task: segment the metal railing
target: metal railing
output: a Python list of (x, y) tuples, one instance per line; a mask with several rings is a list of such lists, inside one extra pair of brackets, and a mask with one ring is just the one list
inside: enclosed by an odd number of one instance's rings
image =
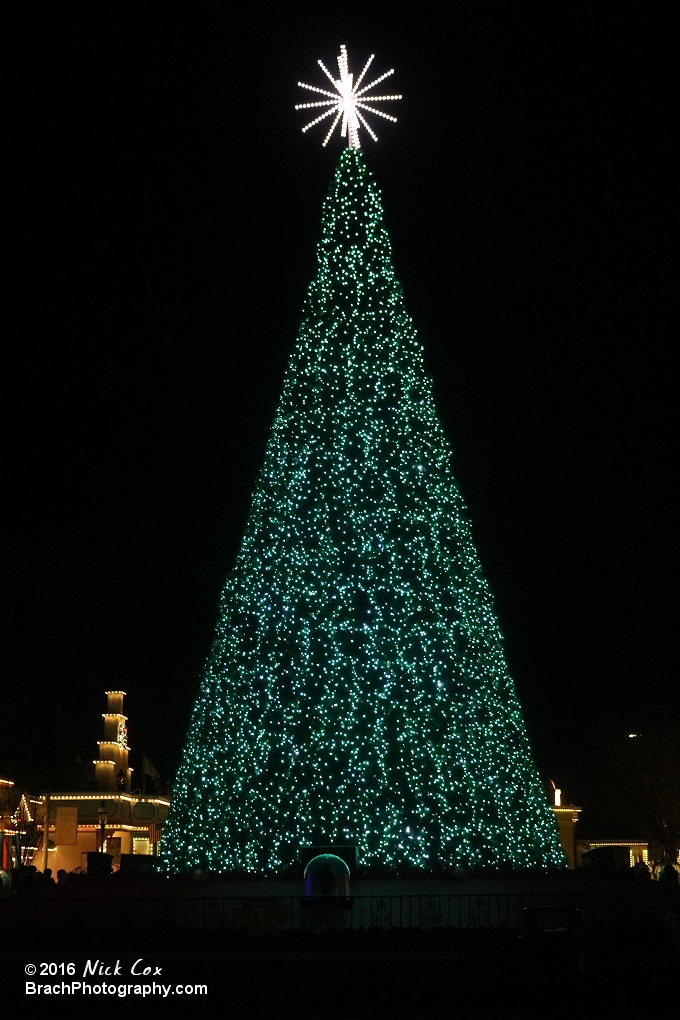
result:
[(232, 932), (250, 936), (274, 936), (289, 932), (315, 933), (368, 930), (518, 930), (523, 908), (552, 905), (580, 909), (589, 928), (643, 928), (662, 923), (669, 912), (680, 913), (680, 896), (677, 891), (648, 886), (643, 890), (575, 892), (508, 892), (402, 895), (358, 895), (344, 901), (329, 899), (307, 900), (303, 897), (151, 895), (70, 896), (67, 891), (47, 897), (18, 897), (0, 903), (0, 927), (9, 925), (13, 932), (25, 928), (87, 930), (129, 931), (133, 929), (151, 929), (180, 932), (206, 931)]

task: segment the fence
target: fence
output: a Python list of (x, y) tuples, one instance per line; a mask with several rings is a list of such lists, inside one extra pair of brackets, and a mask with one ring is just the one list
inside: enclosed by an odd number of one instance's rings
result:
[(523, 908), (550, 905), (581, 909), (587, 928), (642, 929), (660, 925), (671, 914), (680, 915), (680, 897), (677, 890), (667, 890), (651, 885), (642, 890), (519, 893), (507, 892), (419, 895), (359, 895), (344, 901), (325, 900), (307, 901), (303, 897), (147, 896), (120, 895), (94, 898), (57, 892), (49, 897), (23, 897), (0, 903), (0, 930), (17, 932), (23, 929), (101, 931), (161, 930), (187, 934), (213, 931), (239, 933), (250, 936), (273, 936), (288, 932), (313, 932), (376, 930), (469, 930), (518, 929)]

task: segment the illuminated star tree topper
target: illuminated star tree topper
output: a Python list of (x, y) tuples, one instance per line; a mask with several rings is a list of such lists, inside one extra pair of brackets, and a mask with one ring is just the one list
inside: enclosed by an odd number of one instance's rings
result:
[(323, 112), (312, 120), (302, 128), (303, 132), (325, 119), (336, 114), (323, 142), (325, 147), (332, 136), (334, 130), (339, 123), (341, 136), (347, 138), (348, 148), (360, 148), (359, 130), (362, 125), (375, 142), (379, 139), (360, 110), (366, 111), (395, 123), (397, 119), (372, 105), (379, 102), (399, 100), (402, 95), (366, 95), (369, 91), (395, 71), (391, 69), (360, 89), (361, 82), (375, 57), (372, 53), (355, 83), (353, 74), (349, 72), (347, 51), (345, 45), (340, 45), (341, 52), (337, 59), (340, 77), (335, 79), (320, 59), (318, 63), (336, 90), (337, 94), (318, 87), (299, 82), (298, 86), (327, 97), (325, 100), (295, 105), (295, 109), (325, 108)]

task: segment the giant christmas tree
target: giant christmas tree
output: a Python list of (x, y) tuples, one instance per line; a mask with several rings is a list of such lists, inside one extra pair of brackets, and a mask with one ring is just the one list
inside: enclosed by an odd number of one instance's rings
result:
[(564, 862), (554, 819), (534, 766), (521, 713), (506, 663), (492, 599), (475, 550), (465, 507), (450, 469), (450, 447), (437, 416), (419, 342), (394, 274), (379, 191), (358, 147), (343, 151), (323, 211), (317, 275), (309, 288), (297, 342), (290, 360), (240, 552), (223, 591), (215, 638), (195, 705), (161, 850), (171, 871), (201, 865), (224, 871), (277, 872), (296, 863), (301, 846), (336, 843), (357, 844), (361, 863), (425, 869), (461, 865), (561, 866)]

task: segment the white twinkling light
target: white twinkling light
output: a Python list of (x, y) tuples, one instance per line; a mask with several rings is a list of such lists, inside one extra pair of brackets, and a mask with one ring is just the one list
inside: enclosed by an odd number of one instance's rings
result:
[(401, 95), (389, 95), (367, 96), (367, 92), (393, 73), (393, 68), (360, 89), (358, 88), (375, 56), (370, 56), (356, 82), (348, 69), (348, 57), (346, 47), (341, 45), (341, 52), (337, 59), (340, 77), (336, 80), (320, 59), (318, 63), (333, 85), (338, 95), (324, 89), (298, 82), (298, 86), (330, 98), (312, 103), (297, 104), (295, 109), (305, 109), (325, 107), (325, 111), (305, 125), (302, 129), (303, 133), (322, 120), (335, 115), (333, 122), (322, 144), (326, 146), (337, 124), (341, 121), (341, 136), (347, 138), (347, 143), (350, 148), (360, 148), (359, 130), (362, 125), (376, 142), (377, 136), (365, 118), (359, 111), (358, 107), (396, 123), (396, 118), (368, 104), (402, 99)]

